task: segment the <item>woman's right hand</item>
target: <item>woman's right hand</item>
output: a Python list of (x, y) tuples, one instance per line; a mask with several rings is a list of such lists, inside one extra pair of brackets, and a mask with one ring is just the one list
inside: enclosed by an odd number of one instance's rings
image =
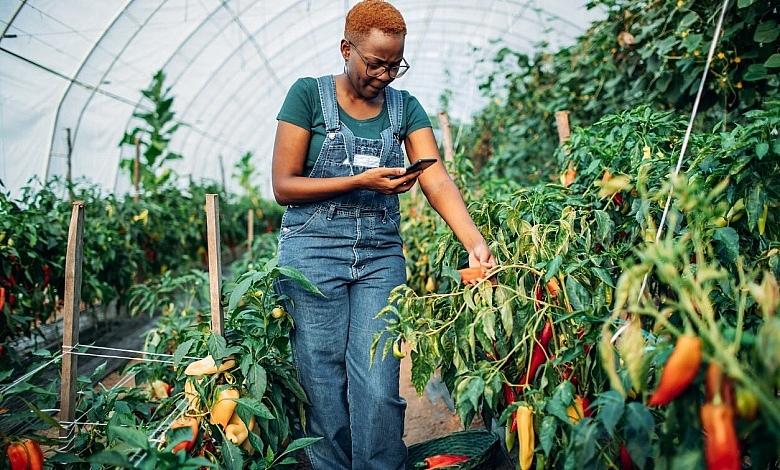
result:
[(397, 168), (379, 167), (367, 170), (355, 177), (359, 179), (359, 186), (363, 189), (373, 190), (385, 194), (398, 194), (410, 190), (415, 183), (422, 171), (405, 174), (405, 168)]

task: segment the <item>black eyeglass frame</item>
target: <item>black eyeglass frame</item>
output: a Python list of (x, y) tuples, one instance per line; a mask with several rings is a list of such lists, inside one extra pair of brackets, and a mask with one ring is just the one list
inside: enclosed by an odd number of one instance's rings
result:
[[(391, 79), (399, 78), (406, 74), (411, 66), (402, 56), (401, 64), (395, 66), (374, 64), (370, 64), (359, 50), (355, 44), (350, 41), (347, 41), (350, 46), (354, 49), (366, 66), (366, 75), (370, 77), (377, 78), (381, 77), (386, 71)], [(369, 66), (381, 66), (382, 68), (378, 74), (369, 74)], [(393, 67), (397, 69), (394, 76), (392, 71)]]

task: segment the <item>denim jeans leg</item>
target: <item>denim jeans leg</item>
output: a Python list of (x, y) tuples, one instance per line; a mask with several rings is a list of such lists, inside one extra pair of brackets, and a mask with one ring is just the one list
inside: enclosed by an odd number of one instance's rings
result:
[[(326, 298), (309, 293), (287, 278), (279, 282), (279, 290), (290, 298), (290, 312), (295, 323), (292, 338), (295, 363), (298, 373), (298, 378), (310, 402), (307, 408), (307, 436), (324, 438), (306, 448), (314, 470), (339, 470), (351, 468), (352, 449), (348, 405), (346, 394), (347, 380), (344, 360), (346, 352), (347, 335), (349, 320), (349, 304), (346, 284), (333, 277), (320, 266), (304, 268), (305, 263), (291, 261), (292, 256), (280, 255), (286, 260), (286, 265), (296, 267), (323, 292)], [(306, 249), (294, 251), (294, 257), (301, 260)]]
[(400, 361), (391, 354), (383, 360), (379, 349), (374, 363), (370, 365), (369, 351), (375, 332), (383, 330), (386, 324), (384, 319), (375, 319), (376, 314), (386, 306), (390, 290), (406, 281), (403, 257), (390, 255), (366, 264), (360, 280), (349, 287), (350, 309), (349, 339), (347, 347), (347, 371), (349, 386), (348, 394), (350, 417), (352, 423), (353, 469), (391, 470), (404, 469), (407, 450), (402, 438), (406, 402), (399, 396), (399, 371)]

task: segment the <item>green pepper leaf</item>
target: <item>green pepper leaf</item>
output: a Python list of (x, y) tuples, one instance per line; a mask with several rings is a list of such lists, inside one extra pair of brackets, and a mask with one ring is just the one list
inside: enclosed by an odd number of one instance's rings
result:
[(224, 337), (215, 333), (212, 333), (208, 340), (208, 344), (207, 344), (209, 353), (211, 354), (217, 364), (220, 364), (222, 360), (226, 355), (227, 344)]
[(249, 288), (251, 287), (253, 279), (251, 277), (247, 277), (247, 278), (240, 282), (232, 291), (229, 298), (228, 306), (227, 311), (230, 312), (234, 311), (238, 305), (241, 299)]
[(548, 415), (543, 418), (541, 425), (539, 435), (542, 448), (546, 456), (549, 456), (550, 450), (552, 449), (555, 439), (558, 425), (554, 416)]
[(267, 374), (265, 369), (259, 364), (253, 364), (250, 368), (247, 378), (248, 384), (248, 389), (254, 398), (260, 400), (265, 393), (267, 385)]
[(550, 280), (553, 276), (557, 275), (558, 272), (563, 260), (561, 256), (557, 255), (548, 263), (545, 269), (545, 274), (543, 280), (545, 283)]
[(597, 399), (593, 402), (593, 407), (598, 407), (599, 411), (596, 416), (603, 424), (610, 436), (614, 436), (614, 431), (619, 421), (623, 414), (625, 405), (623, 396), (616, 391), (610, 390), (599, 394)]
[(240, 449), (225, 438), (222, 445), (223, 460), (228, 470), (242, 470), (244, 461), (243, 456)]
[(728, 264), (735, 262), (739, 254), (739, 236), (735, 229), (731, 227), (724, 227), (716, 230), (713, 236), (713, 240), (717, 256), (723, 263)]
[(192, 346), (195, 342), (194, 338), (181, 343), (176, 349), (173, 357), (174, 363), (174, 367), (178, 367), (178, 366), (181, 361), (189, 352)]
[(293, 280), (306, 290), (311, 293), (323, 297), (325, 297), (323, 293), (310, 281), (301, 273), (296, 269), (284, 266), (278, 266), (276, 269), (283, 275)]
[(776, 20), (769, 20), (760, 23), (756, 28), (753, 38), (755, 42), (760, 43), (770, 43), (776, 40), (780, 34), (780, 27), (779, 29)]
[(147, 433), (139, 429), (131, 427), (109, 425), (109, 434), (132, 447), (142, 449), (147, 449), (149, 446), (149, 442)]
[(565, 279), (566, 292), (569, 301), (572, 307), (575, 311), (581, 311), (591, 304), (591, 300), (590, 295), (578, 280), (574, 276), (570, 276)]
[(763, 211), (763, 207), (766, 200), (766, 195), (761, 185), (757, 183), (749, 193), (745, 203), (745, 208), (748, 220), (748, 229), (754, 231), (756, 227), (758, 219), (761, 217)]
[(637, 402), (633, 402), (626, 405), (625, 416), (624, 438), (630, 455), (633, 462), (640, 468), (644, 468), (645, 463), (649, 454), (651, 441), (651, 435), (654, 430), (655, 424), (653, 417), (649, 410), (642, 404)]
[(765, 61), (764, 66), (768, 68), (776, 68), (780, 67), (780, 53), (774, 53)]

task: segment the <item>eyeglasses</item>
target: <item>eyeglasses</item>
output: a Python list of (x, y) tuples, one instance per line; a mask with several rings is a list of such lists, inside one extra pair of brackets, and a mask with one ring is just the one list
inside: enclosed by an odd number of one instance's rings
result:
[(401, 59), (401, 63), (397, 65), (384, 65), (384, 64), (368, 62), (366, 59), (354, 44), (350, 40), (348, 42), (354, 49), (366, 66), (366, 75), (375, 78), (381, 77), (386, 71), (390, 78), (394, 79), (402, 77), (408, 70), (410, 66), (404, 58)]

